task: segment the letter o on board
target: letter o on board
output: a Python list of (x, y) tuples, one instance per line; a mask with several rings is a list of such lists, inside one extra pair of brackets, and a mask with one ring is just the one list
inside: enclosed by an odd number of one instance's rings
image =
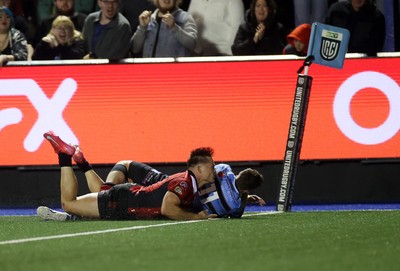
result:
[[(335, 96), (333, 106), (333, 112), (336, 123), (340, 130), (350, 139), (360, 144), (369, 145), (374, 145), (384, 143), (400, 131), (400, 88), (396, 81), (385, 74), (371, 71), (358, 73), (348, 78), (339, 88)], [(380, 126), (373, 128), (365, 128), (358, 125), (353, 119), (351, 115), (350, 108), (351, 101), (355, 94), (365, 88), (375, 88), (383, 92), (388, 99), (390, 108), (388, 117)], [(375, 112), (371, 111), (371, 115)]]

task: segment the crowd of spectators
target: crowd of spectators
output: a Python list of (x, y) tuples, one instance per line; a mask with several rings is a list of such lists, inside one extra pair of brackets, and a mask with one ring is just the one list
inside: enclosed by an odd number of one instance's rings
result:
[(191, 0), (0, 0), (0, 65), (16, 60), (46, 60), (104, 58), (114, 60), (130, 57), (164, 57), (295, 54), (305, 56), (312, 22), (319, 22), (346, 28), (351, 32), (348, 52), (363, 53), (372, 56), (383, 50), (385, 38), (385, 16), (376, 8), (374, 0)]

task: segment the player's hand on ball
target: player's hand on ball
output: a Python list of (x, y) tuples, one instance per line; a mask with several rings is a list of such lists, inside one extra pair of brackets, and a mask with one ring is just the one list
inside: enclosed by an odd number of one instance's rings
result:
[(206, 210), (204, 210), (198, 213), (199, 217), (199, 219), (209, 219), (215, 218), (219, 217), (215, 214), (208, 214), (208, 211)]

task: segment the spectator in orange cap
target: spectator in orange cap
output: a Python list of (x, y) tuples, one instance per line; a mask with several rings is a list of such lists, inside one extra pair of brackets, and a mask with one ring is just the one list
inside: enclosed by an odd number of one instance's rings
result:
[(293, 54), (299, 56), (306, 56), (308, 47), (311, 30), (311, 25), (309, 24), (302, 24), (298, 26), (297, 26), (287, 37), (288, 44), (284, 47), (283, 52), (283, 54)]

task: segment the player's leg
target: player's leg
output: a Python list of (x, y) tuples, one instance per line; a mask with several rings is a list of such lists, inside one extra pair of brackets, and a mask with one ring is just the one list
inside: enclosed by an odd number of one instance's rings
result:
[(129, 164), (133, 161), (129, 160), (122, 160), (115, 164), (114, 166), (109, 173), (106, 179), (106, 183), (113, 184), (113, 185), (120, 184), (127, 182), (132, 182), (128, 180), (128, 172)]
[(124, 160), (117, 163), (113, 168), (107, 177), (105, 186), (106, 184), (113, 185), (129, 182), (130, 183), (134, 183), (146, 186), (150, 185), (165, 179), (169, 175), (164, 174), (148, 165), (143, 163), (130, 160)]
[(99, 214), (97, 200), (97, 194), (90, 194), (77, 198), (78, 185), (77, 180), (72, 168), (72, 156), (76, 153), (76, 148), (64, 142), (52, 132), (48, 132), (44, 134), (45, 139), (49, 141), (55, 151), (58, 155), (59, 163), (61, 170), (61, 178), (60, 182), (61, 192), (61, 201), (62, 207), (66, 212), (80, 216), (95, 218), (99, 218)]
[(164, 174), (161, 172), (146, 164), (134, 161), (130, 161), (127, 174), (128, 181), (144, 186), (148, 186), (158, 182), (168, 177), (168, 175)]
[(79, 146), (76, 146), (76, 150), (73, 156), (73, 160), (75, 161), (77, 165), (80, 169), (85, 175), (88, 186), (90, 191), (93, 192), (99, 192), (104, 184), (104, 182), (99, 175), (95, 172), (90, 164), (86, 159), (82, 151)]
[(61, 190), (61, 202), (63, 210), (68, 213), (83, 217), (92, 218), (100, 218), (99, 213), (97, 199), (97, 193), (92, 193), (77, 197), (78, 183), (75, 175), (73, 171), (72, 167), (67, 166), (63, 166), (61, 169), (61, 180), (60, 184)]
[(94, 193), (99, 192), (104, 184), (104, 182), (98, 174), (92, 169), (84, 173), (87, 181), (90, 192)]

